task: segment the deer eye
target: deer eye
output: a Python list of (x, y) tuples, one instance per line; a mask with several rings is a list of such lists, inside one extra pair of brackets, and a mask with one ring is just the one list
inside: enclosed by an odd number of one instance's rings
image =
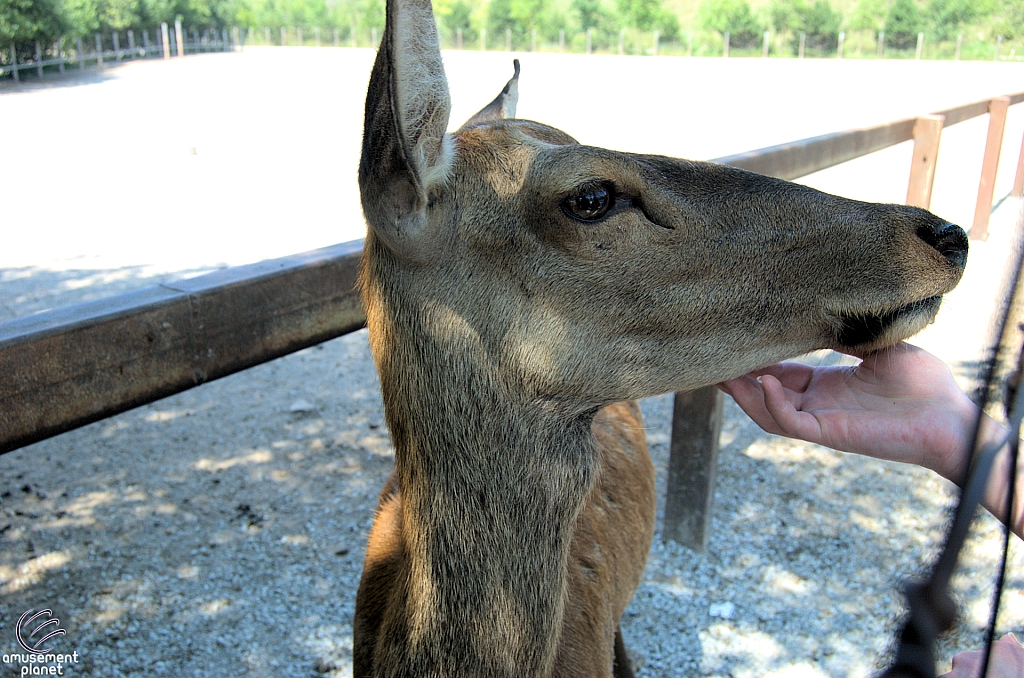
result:
[(580, 190), (577, 194), (566, 197), (560, 204), (565, 213), (574, 218), (585, 221), (595, 221), (604, 217), (615, 203), (614, 193), (608, 186), (601, 184), (588, 186)]

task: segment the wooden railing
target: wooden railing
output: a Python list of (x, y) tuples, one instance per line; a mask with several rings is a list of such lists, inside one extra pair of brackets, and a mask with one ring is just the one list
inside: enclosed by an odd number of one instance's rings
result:
[[(0, 323), (0, 454), (18, 448), (359, 329), (366, 322), (355, 285), (363, 241), (355, 241), (297, 255), (227, 269), (185, 281), (151, 287), (97, 301), (34, 314)], [(722, 163), (790, 180), (914, 138), (916, 146), (907, 201), (927, 207), (937, 148), (936, 121), (947, 126), (992, 112), (985, 162), (978, 205), (986, 213), (973, 224), (972, 236), (983, 236), (991, 204), (999, 146), (1007, 106), (1024, 101), (1024, 93), (966, 105), (920, 118), (910, 118), (867, 129), (851, 130), (718, 159)], [(721, 412), (721, 395), (714, 387), (676, 395), (664, 537), (701, 550), (707, 542)], [(1024, 177), (1024, 146), (1013, 190), (1020, 195)]]

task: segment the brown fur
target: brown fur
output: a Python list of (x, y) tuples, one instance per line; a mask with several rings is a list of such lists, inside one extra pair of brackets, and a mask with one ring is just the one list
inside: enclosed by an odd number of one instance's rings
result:
[[(967, 244), (962, 232), (918, 208), (859, 203), (727, 167), (581, 146), (565, 133), (534, 122), (495, 119), (512, 108), (497, 101), (453, 135), (442, 135), (448, 112), (447, 92), (427, 0), (388, 0), (388, 22), (367, 97), (360, 183), (368, 226), (361, 279), (371, 338), (397, 465), (382, 493), (357, 600), (354, 634), (355, 676), (612, 676), (630, 676), (618, 621), (640, 581), (654, 526), (654, 478), (638, 406), (627, 400), (710, 384), (816, 348), (870, 349), (893, 344), (927, 324), (962, 273)], [(567, 214), (564, 201), (599, 183), (617, 195), (617, 207), (591, 222)]]

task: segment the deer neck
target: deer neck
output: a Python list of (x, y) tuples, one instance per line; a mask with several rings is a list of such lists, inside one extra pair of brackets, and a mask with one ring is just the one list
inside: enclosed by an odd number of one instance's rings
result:
[(559, 638), (567, 581), (567, 560), (575, 522), (594, 481), (598, 462), (590, 426), (592, 413), (565, 414), (564, 410), (530, 397), (490, 362), (481, 343), (453, 318), (440, 318), (441, 310), (420, 307), (397, 318), (372, 302), (372, 293), (367, 295), (368, 322), (380, 374), (386, 412), (396, 451), (396, 467), (402, 498), (402, 542), (406, 584), (398, 602), (403, 611), (388, 632), (380, 635), (397, 643), (396, 652), (383, 652), (377, 656), (400, 656), (420, 675), (540, 676), (550, 674)]

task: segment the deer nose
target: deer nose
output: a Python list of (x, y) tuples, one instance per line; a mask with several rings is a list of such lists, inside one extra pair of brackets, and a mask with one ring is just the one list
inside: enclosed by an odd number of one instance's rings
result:
[(955, 224), (938, 222), (918, 227), (917, 235), (941, 254), (952, 264), (960, 268), (965, 267), (968, 249), (968, 239), (965, 231)]

